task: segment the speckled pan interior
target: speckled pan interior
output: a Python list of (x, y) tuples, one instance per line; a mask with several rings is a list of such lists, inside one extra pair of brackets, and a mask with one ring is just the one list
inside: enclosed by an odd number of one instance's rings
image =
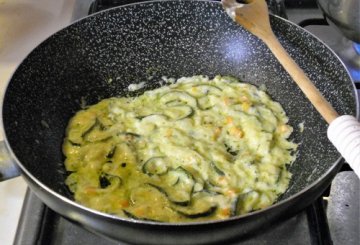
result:
[[(328, 140), (326, 134), (327, 125), (304, 96), (263, 43), (236, 24), (226, 14), (218, 2), (163, 1), (131, 5), (102, 12), (84, 19), (66, 28), (52, 36), (35, 49), (24, 61), (17, 70), (7, 88), (3, 109), (3, 117), (6, 136), (13, 151), (25, 169), (41, 182), (60, 194), (71, 198), (64, 184), (65, 172), (61, 147), (66, 125), (69, 119), (84, 103), (91, 104), (112, 96), (130, 96), (143, 92), (129, 93), (126, 88), (131, 83), (146, 81), (146, 90), (161, 86), (161, 76), (176, 78), (202, 74), (212, 77), (218, 74), (234, 76), (244, 81), (257, 85), (266, 85), (268, 93), (283, 105), (290, 119), (290, 123), (294, 128), (293, 141), (300, 143), (297, 160), (290, 168), (293, 175), (291, 186), (283, 198), (291, 196), (317, 180), (335, 164), (339, 156)], [(271, 17), (271, 23), (275, 33), (290, 54), (305, 71), (311, 79), (339, 113), (356, 114), (356, 102), (353, 85), (345, 69), (331, 51), (315, 38), (295, 25), (275, 17)], [(304, 123), (304, 132), (299, 132), (299, 123)]]

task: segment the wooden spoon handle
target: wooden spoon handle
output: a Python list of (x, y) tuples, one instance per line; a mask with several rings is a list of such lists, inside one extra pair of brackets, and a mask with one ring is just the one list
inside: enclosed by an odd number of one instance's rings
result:
[(315, 86), (309, 79), (305, 73), (295, 62), (286, 51), (273, 33), (269, 34), (265, 37), (267, 38), (262, 38), (263, 41), (268, 47), (279, 61), (283, 67), (297, 84), (306, 96), (322, 116), (329, 124), (335, 119), (339, 116), (338, 114), (327, 100), (323, 96)]

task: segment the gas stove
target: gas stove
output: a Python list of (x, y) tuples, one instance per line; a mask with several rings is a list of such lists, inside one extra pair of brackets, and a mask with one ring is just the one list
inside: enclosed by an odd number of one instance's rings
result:
[[(360, 237), (360, 208), (359, 204), (360, 196), (360, 185), (359, 180), (345, 162), (342, 169), (336, 176), (328, 190), (310, 206), (295, 216), (286, 220), (279, 220), (276, 224), (248, 237), (240, 239), (231, 243), (244, 245), (259, 244), (275, 244), (279, 245), (292, 244), (298, 245), (313, 244), (325, 245), (330, 244), (358, 244)], [(29, 190), (26, 195), (14, 244), (90, 244), (127, 244), (120, 242), (115, 242), (86, 230), (78, 225), (74, 224), (60, 216), (45, 205)], [(272, 13), (289, 20), (303, 27), (329, 46), (340, 58), (348, 70), (357, 88), (360, 89), (360, 45), (345, 38), (335, 26), (325, 19), (315, 0), (268, 0), (268, 4)], [(135, 2), (134, 0), (88, 0), (86, 1), (78, 1), (73, 12), (73, 21), (90, 14), (112, 7)]]

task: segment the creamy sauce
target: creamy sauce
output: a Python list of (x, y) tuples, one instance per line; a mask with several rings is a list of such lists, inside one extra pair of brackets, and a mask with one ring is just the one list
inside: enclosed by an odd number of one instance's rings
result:
[(63, 146), (66, 170), (72, 172), (67, 178), (66, 183), (74, 195), (76, 201), (88, 207), (104, 212), (130, 218), (166, 222), (183, 222), (222, 219), (268, 207), (287, 189), (291, 175), (286, 167), (294, 161), (294, 155), (297, 145), (287, 140), (292, 131), (285, 113), (279, 103), (275, 102), (264, 92), (249, 84), (241, 83), (234, 78), (217, 76), (211, 80), (203, 75), (179, 79), (176, 83), (161, 87), (134, 98), (110, 98), (79, 112), (70, 120)]

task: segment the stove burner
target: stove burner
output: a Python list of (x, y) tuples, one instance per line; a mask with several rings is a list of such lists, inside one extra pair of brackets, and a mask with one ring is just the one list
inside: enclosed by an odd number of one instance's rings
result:
[(350, 74), (350, 75), (354, 81), (357, 88), (359, 89), (360, 87), (360, 43), (350, 42), (350, 44), (347, 52), (343, 52), (344, 56), (343, 58), (346, 63), (347, 61), (347, 67)]
[(359, 56), (360, 56), (360, 43), (355, 43), (354, 41), (353, 45), (354, 49)]

